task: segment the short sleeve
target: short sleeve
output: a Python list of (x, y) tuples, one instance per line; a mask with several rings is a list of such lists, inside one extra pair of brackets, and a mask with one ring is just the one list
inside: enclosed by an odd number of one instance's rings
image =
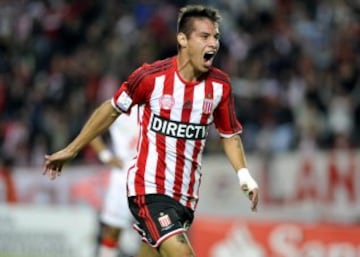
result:
[(139, 105), (144, 104), (146, 100), (149, 87), (150, 84), (148, 83), (149, 79), (146, 76), (146, 69), (147, 65), (143, 65), (132, 73), (127, 80), (122, 83), (119, 88), (114, 95), (112, 99), (112, 105), (117, 111), (122, 112), (129, 113), (132, 106), (135, 105)]
[(234, 99), (232, 94), (230, 85), (224, 85), (223, 94), (221, 101), (217, 107), (214, 111), (214, 123), (221, 137), (230, 137), (235, 134), (238, 134), (242, 132), (242, 125), (238, 120), (235, 113), (234, 103)]

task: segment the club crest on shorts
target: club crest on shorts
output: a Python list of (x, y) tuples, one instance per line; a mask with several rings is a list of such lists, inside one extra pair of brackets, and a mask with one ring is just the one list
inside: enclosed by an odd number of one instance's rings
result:
[(174, 105), (175, 104), (175, 100), (173, 96), (168, 94), (167, 94), (160, 96), (159, 103), (161, 108), (166, 110), (170, 110)]
[(205, 98), (203, 102), (203, 108), (202, 110), (204, 114), (210, 114), (212, 110), (213, 103), (213, 99), (209, 98)]
[(162, 227), (164, 228), (169, 226), (173, 223), (172, 222), (168, 214), (160, 213), (160, 218), (159, 216), (158, 220), (161, 226)]

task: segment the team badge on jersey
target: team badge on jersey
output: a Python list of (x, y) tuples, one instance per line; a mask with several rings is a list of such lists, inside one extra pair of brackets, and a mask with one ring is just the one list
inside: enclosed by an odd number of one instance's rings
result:
[(214, 99), (206, 98), (205, 98), (203, 102), (203, 113), (206, 114), (210, 114), (212, 112), (213, 100)]
[(162, 95), (159, 100), (160, 106), (162, 109), (169, 110), (174, 106), (175, 102), (175, 100), (173, 96), (172, 95), (164, 94), (166, 95)]
[(117, 106), (123, 111), (127, 112), (132, 103), (132, 99), (130, 97), (125, 91), (123, 91), (118, 98), (116, 102)]

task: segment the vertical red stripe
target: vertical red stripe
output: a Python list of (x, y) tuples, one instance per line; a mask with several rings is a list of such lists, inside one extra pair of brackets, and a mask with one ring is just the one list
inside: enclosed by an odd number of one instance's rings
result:
[[(176, 148), (177, 155), (176, 159), (175, 170), (175, 179), (173, 189), (174, 193), (174, 197), (177, 201), (178, 200), (180, 199), (182, 194), (181, 190), (183, 182), (184, 169), (185, 163), (185, 153), (186, 139), (177, 139)], [(184, 93), (183, 102), (184, 104), (190, 101), (192, 104), (194, 100), (194, 86), (192, 85), (185, 85), (185, 89)], [(191, 113), (192, 109), (190, 108), (184, 108), (182, 109), (181, 120), (183, 122), (188, 122), (190, 121)]]
[[(158, 150), (158, 154), (159, 154), (157, 163), (156, 172), (156, 181), (157, 193), (161, 194), (165, 193), (166, 168), (166, 139), (165, 141), (166, 136), (159, 133), (157, 133), (156, 136), (156, 147)], [(173, 73), (169, 73), (172, 75), (170, 76), (166, 76), (164, 82), (163, 95), (173, 95), (174, 87), (174, 78)], [(161, 108), (160, 112), (160, 116), (161, 116), (166, 119), (170, 119), (170, 111), (172, 110), (166, 110)]]
[(135, 182), (135, 191), (136, 195), (141, 195), (145, 194), (145, 184), (144, 180), (146, 163), (147, 158), (149, 149), (149, 141), (147, 135), (148, 131), (147, 130), (150, 118), (150, 114), (151, 110), (150, 111), (150, 106), (146, 105), (144, 111), (144, 113), (142, 119), (144, 124), (142, 127), (141, 133), (142, 133), (140, 137), (141, 140), (139, 149), (141, 149), (142, 150), (138, 152), (138, 156), (137, 163), (138, 169), (136, 169)]
[[(228, 107), (230, 120), (231, 128), (233, 131), (237, 131), (243, 128), (237, 119), (237, 117), (235, 111), (234, 102), (235, 100), (233, 96), (230, 96), (229, 103)], [(231, 94), (231, 91), (230, 92)]]
[[(203, 141), (199, 140), (195, 142), (195, 144), (193, 154), (192, 158), (193, 158), (190, 177), (190, 182), (187, 194), (191, 196), (194, 194), (194, 187), (196, 180), (195, 181), (196, 170), (198, 169), (198, 165), (197, 160), (199, 156), (200, 152), (202, 148), (202, 142)], [(210, 80), (206, 80), (205, 82), (205, 86), (204, 90), (205, 90), (204, 98), (213, 99), (213, 86)], [(203, 113), (200, 122), (202, 124), (206, 124), (209, 116)], [(189, 201), (186, 203), (187, 207), (192, 208), (191, 206), (191, 202)], [(198, 182), (201, 183), (201, 181)], [(198, 192), (197, 192), (195, 193), (200, 193)]]
[(153, 220), (147, 205), (146, 202), (144, 194), (143, 196), (140, 196), (140, 201), (139, 208), (140, 206), (139, 212), (139, 216), (143, 217), (143, 218), (148, 229), (151, 237), (156, 241), (160, 238), (160, 235), (156, 225), (154, 221)]

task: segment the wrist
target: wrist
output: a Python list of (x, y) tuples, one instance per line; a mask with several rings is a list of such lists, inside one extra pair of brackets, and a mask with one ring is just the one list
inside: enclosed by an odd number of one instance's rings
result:
[(111, 152), (107, 149), (105, 149), (103, 150), (98, 153), (98, 157), (103, 163), (107, 163), (111, 160), (113, 156)]
[(242, 168), (237, 171), (237, 174), (239, 181), (240, 186), (242, 190), (246, 193), (248, 193), (252, 191), (253, 189), (258, 188), (258, 186), (256, 182), (251, 175), (248, 169), (246, 168)]

